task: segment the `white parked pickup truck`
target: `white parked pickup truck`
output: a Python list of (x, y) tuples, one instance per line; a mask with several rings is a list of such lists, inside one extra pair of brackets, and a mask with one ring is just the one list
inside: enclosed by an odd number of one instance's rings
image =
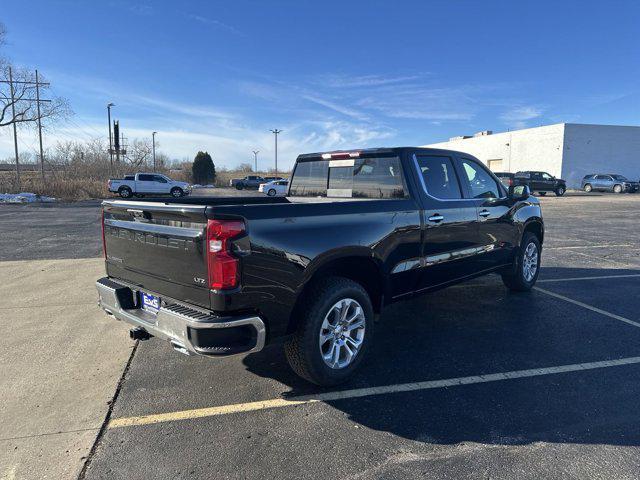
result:
[(184, 196), (190, 192), (190, 185), (186, 182), (175, 181), (165, 175), (154, 173), (138, 173), (134, 175), (128, 175), (123, 179), (110, 179), (108, 182), (108, 191), (119, 194), (123, 198), (129, 198), (134, 195), (140, 197), (146, 195), (156, 195), (169, 194), (176, 198)]

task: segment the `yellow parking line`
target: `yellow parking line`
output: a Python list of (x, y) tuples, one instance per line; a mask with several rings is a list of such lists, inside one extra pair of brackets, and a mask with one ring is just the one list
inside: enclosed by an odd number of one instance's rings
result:
[(429, 381), (382, 386), (323, 393), (311, 396), (302, 396), (285, 399), (280, 398), (268, 400), (164, 413), (141, 416), (117, 418), (110, 421), (108, 425), (109, 429), (125, 427), (147, 425), (168, 422), (248, 412), (302, 405), (330, 401), (358, 398), (362, 397), (460, 386), (461, 385), (476, 384), (563, 373), (606, 368), (625, 365), (640, 364), (640, 357), (630, 357), (620, 359), (524, 370), (520, 370), (481, 375)]
[(627, 247), (631, 247), (635, 245), (628, 243), (626, 244), (605, 244), (585, 245), (563, 246), (545, 246), (543, 250), (569, 250), (577, 249), (600, 248), (604, 248)]
[(550, 291), (539, 287), (532, 287), (537, 291), (573, 304), (589, 310), (623, 322), (636, 327), (640, 327), (640, 323), (598, 308), (556, 293)]
[(640, 274), (622, 274), (620, 275), (614, 275), (596, 276), (578, 277), (574, 277), (554, 279), (539, 279), (536, 283), (541, 283), (564, 282), (571, 281), (594, 280), (608, 279), (627, 278), (635, 278), (640, 277)]

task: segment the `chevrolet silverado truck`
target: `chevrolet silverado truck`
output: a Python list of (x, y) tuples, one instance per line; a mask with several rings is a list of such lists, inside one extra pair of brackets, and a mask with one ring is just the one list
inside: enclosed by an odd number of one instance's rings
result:
[(138, 173), (134, 175), (127, 175), (122, 179), (109, 179), (108, 184), (108, 190), (113, 193), (117, 193), (121, 198), (141, 197), (148, 195), (154, 196), (164, 194), (169, 194), (173, 197), (178, 198), (190, 193), (190, 185), (186, 182), (176, 181), (164, 175), (155, 173)]
[(131, 338), (143, 340), (152, 336), (166, 341), (179, 353), (215, 357), (257, 352), (267, 344), (280, 343), (293, 370), (304, 379), (323, 386), (345, 382), (371, 350), (375, 320), (388, 304), (492, 272), (500, 274), (506, 287), (517, 292), (531, 289), (538, 277), (544, 233), (540, 204), (525, 185), (507, 188), (475, 157), (454, 151), (402, 147), (306, 154), (298, 156), (286, 197), (227, 197), (132, 201), (108, 200), (103, 202), (103, 243), (107, 276), (97, 281), (100, 306), (109, 314), (132, 325)]
[(563, 196), (566, 192), (566, 181), (555, 177), (546, 172), (540, 171), (520, 171), (515, 173), (513, 181), (515, 185), (527, 185), (531, 192), (537, 192), (543, 196), (550, 192), (554, 192), (558, 196)]

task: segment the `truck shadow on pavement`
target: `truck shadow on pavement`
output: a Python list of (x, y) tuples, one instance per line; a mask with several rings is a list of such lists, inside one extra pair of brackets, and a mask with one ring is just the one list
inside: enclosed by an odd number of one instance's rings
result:
[[(330, 390), (345, 390), (575, 364), (640, 356), (640, 329), (539, 291), (520, 294), (510, 293), (503, 287), (499, 277), (491, 276), (391, 306), (383, 313), (368, 360), (350, 382)], [(326, 402), (362, 426), (421, 442), (451, 444), (470, 441), (491, 444), (515, 445), (535, 442), (598, 443), (640, 446), (640, 415), (637, 411), (637, 399), (640, 394), (640, 364), (630, 365), (401, 393), (394, 393)], [(629, 318), (637, 295), (640, 278), (628, 278), (539, 283), (542, 288)], [(308, 384), (294, 375), (288, 367), (281, 348), (274, 346), (243, 359), (247, 369), (257, 375), (275, 379), (291, 388), (287, 397), (318, 394), (329, 390)], [(557, 268), (544, 268), (540, 279), (640, 275), (640, 270)]]

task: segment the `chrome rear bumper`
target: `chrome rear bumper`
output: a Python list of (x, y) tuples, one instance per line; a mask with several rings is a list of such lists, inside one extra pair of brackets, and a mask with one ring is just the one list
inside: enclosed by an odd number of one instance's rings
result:
[(193, 354), (207, 356), (227, 356), (259, 351), (264, 347), (266, 335), (265, 325), (261, 318), (256, 316), (230, 317), (221, 317), (179, 304), (162, 305), (157, 314), (143, 310), (137, 305), (136, 292), (128, 286), (104, 276), (96, 282), (100, 306), (108, 314), (118, 319), (145, 330), (151, 335), (168, 341), (177, 351), (189, 355)]

